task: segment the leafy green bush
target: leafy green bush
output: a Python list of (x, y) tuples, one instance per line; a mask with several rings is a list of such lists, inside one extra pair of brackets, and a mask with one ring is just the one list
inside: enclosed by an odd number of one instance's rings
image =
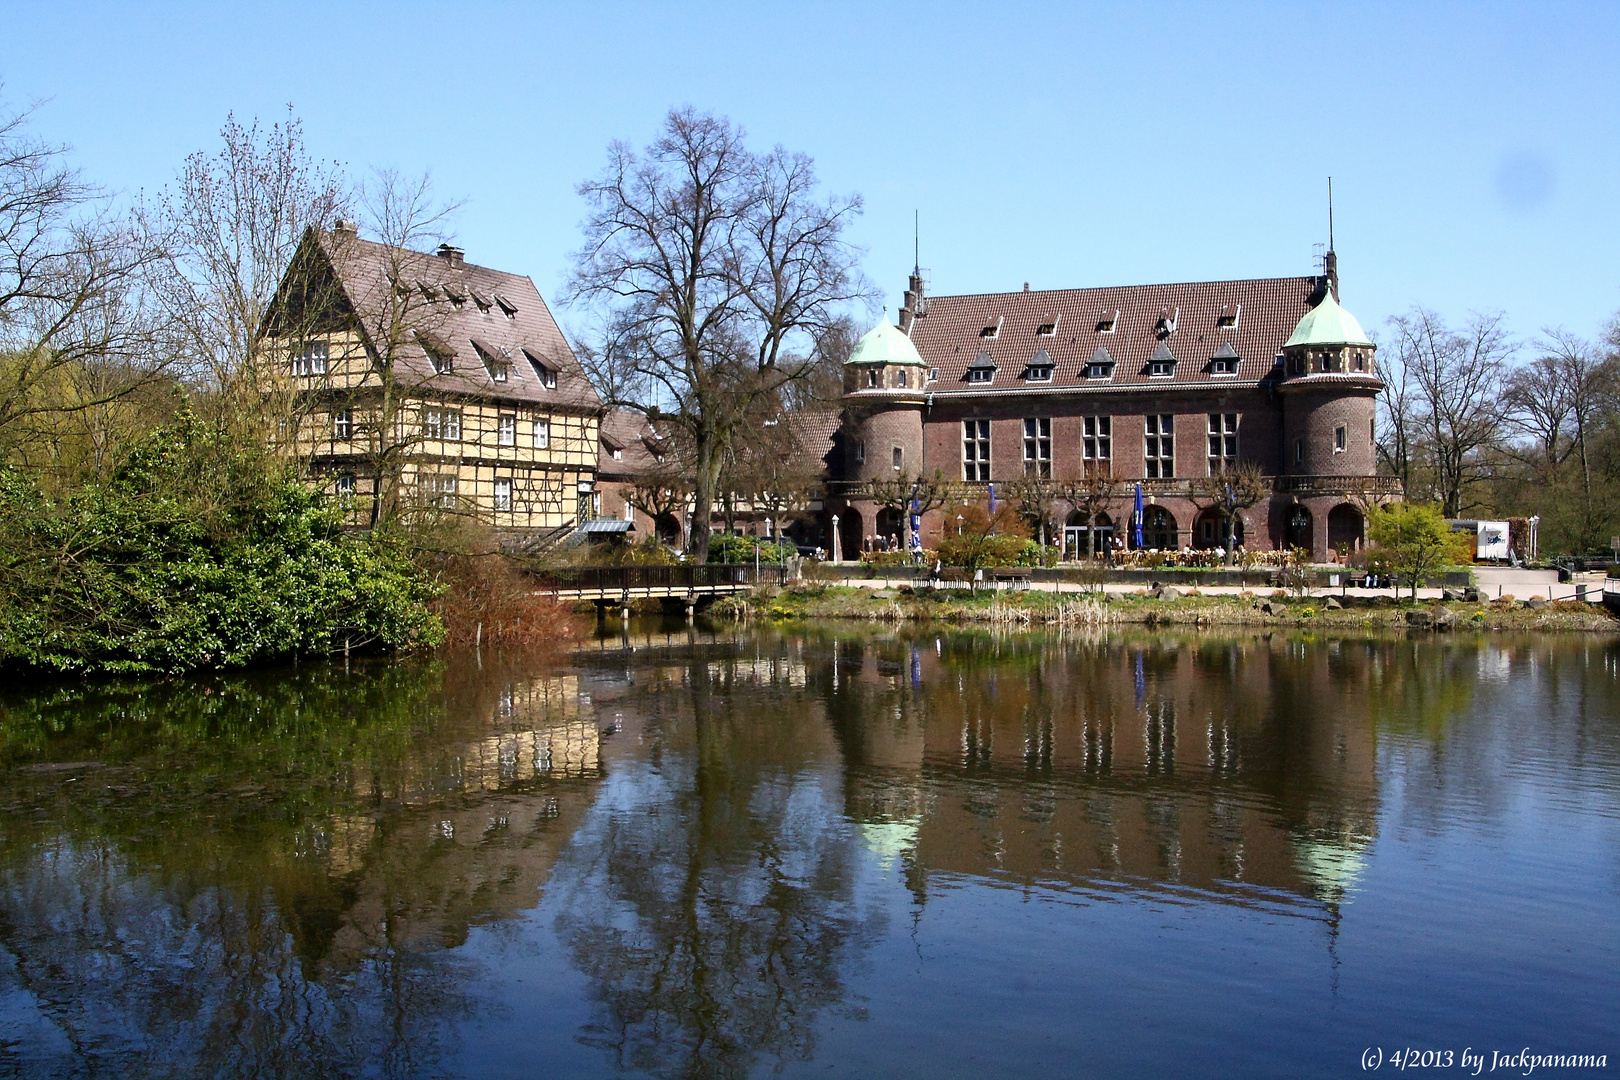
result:
[(708, 555), (708, 563), (753, 564), (757, 547), (761, 563), (775, 564), (794, 557), (798, 554), (795, 545), (785, 541), (779, 544), (766, 541), (756, 536), (724, 534), (711, 537)]
[(174, 425), (147, 436), (107, 483), (84, 487), (57, 501), (46, 499), (30, 476), (13, 469), (0, 470), (0, 663), (67, 671), (140, 672), (239, 667), (289, 655), (437, 644), (444, 631), (427, 606), (433, 591), (404, 554), (384, 538), (355, 535), (343, 529), (342, 510), (261, 455), (186, 413)]

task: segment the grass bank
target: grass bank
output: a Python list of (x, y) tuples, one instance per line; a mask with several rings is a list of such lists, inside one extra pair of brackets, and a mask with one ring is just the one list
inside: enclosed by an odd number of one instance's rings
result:
[(750, 597), (723, 598), (709, 609), (710, 616), (746, 620), (844, 619), (893, 622), (908, 621), (1009, 625), (1286, 626), (1307, 626), (1328, 629), (1408, 628), (1525, 631), (1620, 631), (1620, 621), (1600, 606), (1575, 602), (1529, 604), (1511, 599), (1486, 603), (1407, 601), (1385, 597), (1369, 598), (1293, 597), (1270, 591), (1232, 595), (1198, 595), (1196, 591), (1167, 598), (1141, 593), (968, 592), (904, 587), (885, 591), (810, 583), (782, 589), (765, 589)]

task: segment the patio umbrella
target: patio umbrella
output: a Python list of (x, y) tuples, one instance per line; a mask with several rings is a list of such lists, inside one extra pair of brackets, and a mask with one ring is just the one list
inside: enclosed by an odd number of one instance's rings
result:
[(1143, 535), (1144, 509), (1142, 485), (1138, 482), (1135, 486), (1135, 500), (1133, 517), (1134, 547), (1140, 550), (1144, 545)]

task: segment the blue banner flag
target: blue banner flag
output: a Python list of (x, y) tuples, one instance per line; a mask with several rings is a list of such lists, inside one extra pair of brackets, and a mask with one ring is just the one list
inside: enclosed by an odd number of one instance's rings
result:
[(1143, 535), (1144, 513), (1143, 491), (1141, 484), (1137, 483), (1135, 487), (1135, 501), (1133, 517), (1134, 547), (1140, 550), (1144, 545)]

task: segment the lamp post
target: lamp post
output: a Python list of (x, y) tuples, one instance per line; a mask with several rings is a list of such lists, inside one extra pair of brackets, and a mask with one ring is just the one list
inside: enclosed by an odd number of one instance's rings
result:
[(958, 514), (956, 517), (956, 521), (958, 526), (958, 535), (961, 536), (963, 531), (963, 526), (964, 518), (962, 514)]
[(839, 527), (839, 516), (835, 514), (831, 516), (831, 531), (830, 544), (832, 555), (832, 561), (834, 565), (841, 565), (842, 561), (841, 554), (841, 537)]

